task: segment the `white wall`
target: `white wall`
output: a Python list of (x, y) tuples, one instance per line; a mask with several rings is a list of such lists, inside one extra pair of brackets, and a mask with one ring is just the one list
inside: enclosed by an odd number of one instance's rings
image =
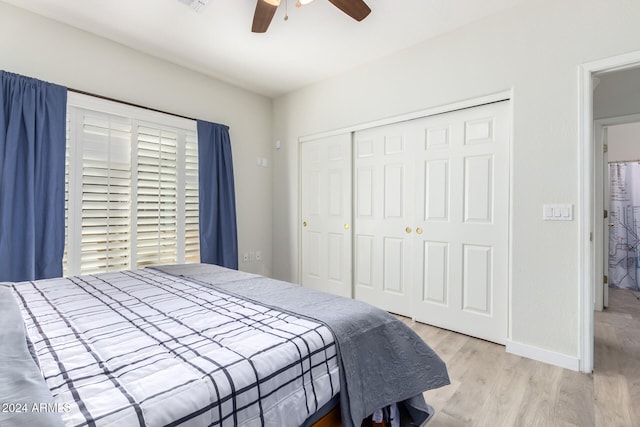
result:
[(624, 161), (635, 161), (640, 160), (640, 123), (629, 123), (627, 124), (608, 126), (608, 158), (609, 162)]
[(598, 76), (597, 85), (595, 86), (593, 98), (593, 113), (594, 119), (600, 119), (616, 117), (635, 114), (640, 114), (640, 68), (631, 68), (627, 69), (607, 72)]
[[(234, 161), (240, 259), (240, 269), (271, 275), (272, 255), (272, 205), (271, 168), (256, 167), (256, 157), (266, 157), (271, 165), (272, 101), (267, 98), (207, 77), (203, 75), (155, 58), (115, 43), (0, 2), (0, 69), (37, 78), (73, 88), (186, 116), (229, 125)], [(262, 249), (262, 262), (242, 263), (242, 252)]]
[(579, 300), (580, 292), (578, 222), (551, 222), (542, 220), (542, 204), (547, 203), (577, 203), (579, 197), (578, 152), (578, 66), (583, 63), (640, 49), (640, 2), (628, 0), (542, 0), (525, 4), (331, 79), (278, 98), (274, 104), (274, 138), (283, 140), (283, 149), (274, 154), (274, 276), (295, 282), (298, 277), (298, 137), (304, 136), (513, 89), (512, 211), (511, 290), (512, 310), (510, 340), (571, 358), (579, 356), (580, 335)]
[[(593, 103), (593, 110), (594, 120), (628, 116), (640, 116), (640, 67), (607, 72), (598, 76), (597, 84), (594, 90)], [(608, 158), (610, 162), (640, 159), (640, 123), (627, 123), (627, 124), (608, 126)]]

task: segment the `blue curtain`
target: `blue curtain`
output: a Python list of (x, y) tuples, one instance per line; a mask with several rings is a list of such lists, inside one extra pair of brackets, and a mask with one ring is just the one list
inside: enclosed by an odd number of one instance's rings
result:
[(197, 120), (199, 168), (199, 210), (200, 246), (201, 262), (210, 264), (214, 264), (234, 269), (238, 269), (238, 255), (236, 213), (233, 168), (229, 130), (228, 126)]
[(64, 249), (65, 211), (65, 181), (66, 109), (67, 92), (66, 88), (0, 70), (0, 276), (1, 281), (21, 281), (62, 276), (62, 261)]

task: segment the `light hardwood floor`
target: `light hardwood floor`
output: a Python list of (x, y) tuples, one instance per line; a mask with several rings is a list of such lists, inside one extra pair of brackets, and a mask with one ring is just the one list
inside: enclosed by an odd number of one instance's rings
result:
[(428, 342), (447, 364), (451, 380), (451, 385), (425, 393), (426, 399), (437, 411), (428, 427), (487, 426), (539, 426), (544, 427), (557, 426), (640, 427), (640, 301), (630, 291), (611, 289), (609, 309), (595, 314), (595, 369), (592, 375), (583, 374), (506, 353), (503, 346), (403, 319)]

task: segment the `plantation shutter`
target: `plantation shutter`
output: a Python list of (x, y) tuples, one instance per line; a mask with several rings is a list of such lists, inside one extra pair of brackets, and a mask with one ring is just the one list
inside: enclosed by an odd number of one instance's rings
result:
[(200, 263), (199, 219), (198, 161), (198, 154), (197, 137), (196, 132), (188, 132), (185, 136), (186, 141), (185, 160), (185, 254), (185, 263)]
[(177, 133), (166, 131), (145, 126), (139, 126), (137, 140), (138, 144), (137, 153), (138, 172), (137, 177), (137, 240), (136, 253), (138, 266), (168, 263), (176, 263), (178, 253), (176, 244), (177, 236)]
[(130, 213), (131, 197), (131, 124), (127, 118), (84, 111), (82, 118), (82, 183), (80, 273), (85, 274), (123, 270), (130, 267), (131, 223)]
[(71, 145), (71, 131), (72, 113), (67, 107), (66, 122), (66, 140), (65, 163), (65, 244), (63, 256), (63, 272), (64, 276), (69, 270), (69, 239), (70, 235), (69, 231), (70, 225), (69, 217), (70, 203), (69, 197), (70, 191)]
[(67, 188), (67, 233), (64, 264), (66, 274), (90, 274), (136, 268), (158, 264), (190, 262), (199, 262), (197, 150), (195, 130), (180, 129), (123, 116), (69, 106)]

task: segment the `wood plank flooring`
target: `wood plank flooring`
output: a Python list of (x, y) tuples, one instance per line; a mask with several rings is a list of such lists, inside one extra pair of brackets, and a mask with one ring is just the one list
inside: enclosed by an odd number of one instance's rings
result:
[(595, 313), (595, 367), (593, 375), (586, 375), (506, 353), (504, 347), (456, 333), (402, 319), (427, 341), (447, 364), (452, 382), (449, 386), (425, 393), (426, 399), (437, 411), (428, 427), (489, 426), (537, 426), (546, 427), (555, 426), (640, 427), (640, 302), (631, 291), (611, 289), (609, 309)]

